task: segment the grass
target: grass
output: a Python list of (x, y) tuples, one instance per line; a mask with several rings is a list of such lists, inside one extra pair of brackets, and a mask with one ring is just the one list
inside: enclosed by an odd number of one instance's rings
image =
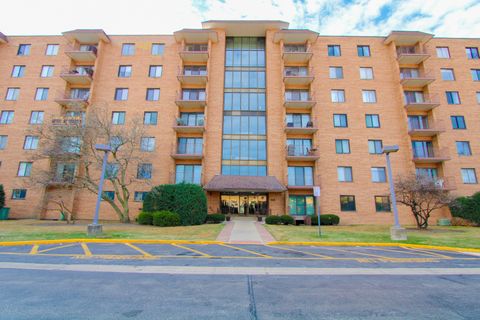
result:
[(108, 239), (147, 239), (170, 240), (215, 240), (217, 236), (223, 227), (223, 224), (209, 224), (194, 226), (166, 227), (143, 226), (135, 223), (126, 224), (107, 222), (102, 222), (104, 232), (101, 236), (93, 237), (86, 236), (87, 221), (78, 221), (73, 225), (67, 225), (66, 222), (58, 221), (26, 220), (9, 220), (7, 221), (0, 221), (0, 241), (44, 240), (51, 239), (97, 238)]
[[(342, 226), (322, 226), (322, 237), (318, 238), (318, 228), (314, 226), (302, 226), (266, 225), (267, 230), (279, 241), (328, 241), (351, 242), (373, 242), (378, 243), (392, 242), (390, 238), (390, 226), (382, 225), (364, 225)], [(432, 226), (425, 230), (419, 230), (412, 227), (407, 228), (408, 240), (400, 243), (419, 244), (471, 248), (480, 248), (480, 227), (444, 227)]]

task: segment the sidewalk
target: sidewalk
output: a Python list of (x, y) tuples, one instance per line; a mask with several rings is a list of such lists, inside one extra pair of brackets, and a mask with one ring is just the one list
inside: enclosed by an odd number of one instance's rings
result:
[(267, 230), (263, 227), (262, 223), (258, 222), (255, 217), (234, 217), (231, 221), (227, 222), (224, 228), (221, 232), (217, 238), (217, 241), (230, 242), (228, 243), (261, 244), (269, 242), (276, 241)]

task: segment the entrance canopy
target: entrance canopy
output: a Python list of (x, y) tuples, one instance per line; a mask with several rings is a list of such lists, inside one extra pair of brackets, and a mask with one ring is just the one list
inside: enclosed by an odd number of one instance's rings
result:
[(271, 192), (283, 192), (287, 190), (274, 176), (236, 176), (216, 175), (203, 187), (207, 191), (232, 192), (262, 192), (266, 193)]

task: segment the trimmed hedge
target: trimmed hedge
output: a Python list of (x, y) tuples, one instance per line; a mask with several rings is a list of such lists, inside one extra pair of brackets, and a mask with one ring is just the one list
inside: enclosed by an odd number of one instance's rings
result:
[(154, 212), (152, 216), (153, 216), (153, 225), (163, 227), (170, 227), (182, 225), (181, 224), (180, 216), (176, 213), (167, 211), (160, 211), (158, 212)]
[(281, 218), (280, 216), (272, 215), (271, 216), (267, 216), (265, 219), (265, 223), (268, 224), (272, 225), (276, 225), (281, 223)]
[(142, 212), (138, 215), (137, 220), (138, 224), (143, 225), (152, 225), (153, 223), (153, 213), (151, 212)]
[(202, 224), (206, 221), (207, 213), (207, 198), (201, 186), (193, 184), (180, 183), (182, 184), (174, 184), (160, 185), (153, 188), (146, 196), (143, 203), (143, 211), (147, 212), (162, 211), (168, 211), (177, 213), (180, 217), (181, 225), (197, 225)]
[[(332, 214), (326, 214), (322, 215), (321, 213), (320, 217), (320, 221), (321, 225), (338, 225), (340, 221), (340, 217), (336, 215)], [(315, 226), (319, 225), (318, 224), (318, 216), (314, 215), (316, 216), (311, 216), (311, 224)]]
[(223, 222), (226, 220), (226, 216), (223, 214), (208, 214), (206, 218), (206, 222), (209, 223), (215, 223), (215, 224)]
[(294, 218), (292, 216), (288, 215), (283, 215), (281, 216), (280, 217), (280, 222), (285, 225), (294, 224), (295, 222)]
[(0, 184), (0, 209), (2, 209), (5, 205), (5, 194), (4, 189), (2, 184)]
[(468, 220), (480, 225), (480, 191), (471, 196), (461, 197), (455, 199), (450, 206), (450, 210), (453, 217), (456, 217)]

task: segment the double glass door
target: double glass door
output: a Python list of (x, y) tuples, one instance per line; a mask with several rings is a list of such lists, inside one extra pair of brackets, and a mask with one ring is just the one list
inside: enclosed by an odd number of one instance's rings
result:
[(235, 214), (246, 215), (267, 214), (268, 208), (267, 194), (232, 195), (226, 194), (221, 194), (221, 212), (225, 214)]

